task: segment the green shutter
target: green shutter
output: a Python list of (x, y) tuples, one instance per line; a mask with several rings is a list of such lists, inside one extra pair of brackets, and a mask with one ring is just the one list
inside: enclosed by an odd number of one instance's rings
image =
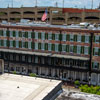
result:
[(15, 41), (13, 41), (13, 47), (16, 47)]
[(81, 54), (84, 54), (84, 48), (85, 47), (81, 46)]
[(52, 51), (55, 51), (55, 44), (52, 44)]
[(4, 40), (1, 40), (1, 46), (4, 46)]
[(7, 29), (6, 36), (9, 36), (9, 31)]
[(52, 40), (55, 40), (55, 34), (52, 34)]
[(3, 36), (3, 30), (0, 30), (0, 36)]
[(23, 32), (19, 31), (19, 37), (22, 37), (22, 33)]
[(62, 51), (62, 45), (60, 43), (58, 49), (60, 51)]
[(7, 40), (7, 47), (9, 47), (10, 43), (9, 45), (9, 40)]
[(45, 39), (48, 39), (48, 33), (45, 33)]
[(70, 41), (70, 36), (71, 35), (67, 34), (66, 39), (66, 41)]
[(85, 42), (85, 36), (82, 35), (81, 40), (83, 42)]
[(31, 48), (34, 49), (35, 45), (35, 43), (31, 42)]
[(95, 52), (95, 48), (93, 48), (93, 56)]
[(99, 50), (99, 57), (100, 55), (100, 48)]
[(28, 38), (28, 32), (25, 32), (25, 37)]
[(74, 46), (74, 53), (77, 53), (77, 46)]
[(92, 61), (92, 69), (94, 67), (94, 63)]
[(77, 35), (74, 35), (74, 41), (77, 41)]
[(66, 45), (66, 52), (69, 52), (69, 45)]
[(25, 48), (28, 48), (28, 42), (25, 42)]
[(15, 31), (13, 31), (13, 37), (17, 36), (16, 35)]
[(46, 42), (45, 46), (45, 50), (48, 50), (48, 44)]
[(39, 31), (38, 36), (38, 38), (41, 39), (41, 33)]
[(23, 42), (19, 41), (19, 47), (22, 48), (22, 43)]
[(38, 43), (38, 49), (42, 50), (41, 49), (41, 43)]
[(59, 34), (59, 39), (61, 42), (62, 38), (62, 34)]
[(90, 54), (90, 47), (88, 47), (88, 54)]

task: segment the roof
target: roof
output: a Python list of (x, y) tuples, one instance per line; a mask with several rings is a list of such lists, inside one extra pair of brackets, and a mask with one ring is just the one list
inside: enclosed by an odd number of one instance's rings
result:
[(100, 12), (100, 10), (98, 9), (85, 9), (73, 8), (63, 8), (63, 13), (67, 13), (65, 12), (72, 13), (76, 13), (89, 12)]

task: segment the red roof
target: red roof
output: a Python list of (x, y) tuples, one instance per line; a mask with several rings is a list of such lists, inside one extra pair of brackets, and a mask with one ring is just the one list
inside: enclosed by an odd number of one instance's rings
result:
[(100, 12), (100, 10), (96, 9), (85, 9), (73, 8), (63, 8), (63, 12), (66, 13), (66, 12), (71, 13), (80, 13), (84, 11), (87, 12)]

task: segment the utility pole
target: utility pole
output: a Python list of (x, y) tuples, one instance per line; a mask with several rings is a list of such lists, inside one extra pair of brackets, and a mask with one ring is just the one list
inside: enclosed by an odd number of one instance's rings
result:
[(63, 9), (64, 7), (64, 0), (63, 1)]
[(93, 0), (92, 0), (91, 9), (93, 9)]
[(12, 9), (13, 7), (13, 0), (12, 1)]
[(36, 5), (35, 5), (37, 8), (37, 0), (36, 1)]

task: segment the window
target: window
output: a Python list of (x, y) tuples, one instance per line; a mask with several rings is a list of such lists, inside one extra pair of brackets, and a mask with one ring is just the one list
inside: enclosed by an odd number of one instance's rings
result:
[(22, 32), (22, 38), (25, 38), (25, 32)]
[(48, 40), (52, 40), (52, 33), (49, 32), (48, 35)]
[(28, 62), (31, 62), (32, 58), (31, 60), (31, 56), (28, 56)]
[(62, 36), (62, 40), (65, 41), (66, 41), (66, 34), (63, 34)]
[(38, 50), (38, 43), (35, 43), (35, 50)]
[(58, 44), (55, 44), (55, 51), (58, 52)]
[(14, 32), (16, 33), (16, 38), (20, 37), (19, 36), (19, 31)]
[(10, 37), (13, 37), (13, 31), (10, 31)]
[(35, 32), (35, 39), (38, 39), (38, 32)]
[(79, 44), (77, 47), (77, 54), (80, 54), (81, 52), (81, 46)]
[(44, 43), (41, 43), (41, 50), (44, 50)]
[(31, 38), (31, 31), (28, 31), (28, 38)]
[(100, 67), (97, 65), (100, 65), (96, 62), (94, 62), (93, 65), (93, 69), (96, 69)]
[(85, 43), (89, 43), (89, 35), (85, 35)]
[(13, 42), (14, 41), (10, 40), (10, 47), (13, 47)]
[(8, 46), (7, 45), (7, 40), (4, 40), (4, 47)]
[(28, 49), (31, 49), (31, 42), (29, 40), (28, 45)]
[(70, 53), (73, 53), (73, 45), (71, 45), (70, 48)]
[(56, 41), (59, 40), (59, 34), (55, 34), (55, 39)]
[(25, 43), (26, 42), (22, 41), (22, 48), (25, 48)]
[(23, 54), (22, 59), (22, 61), (25, 61), (25, 56)]
[(94, 56), (98, 56), (99, 49), (100, 48), (96, 47), (94, 49)]
[(62, 47), (62, 52), (66, 52), (66, 44), (63, 44)]
[(99, 35), (96, 35), (95, 38), (95, 43), (99, 43)]
[(44, 40), (45, 40), (45, 33), (43, 31), (41, 34), (41, 39)]
[(20, 72), (20, 67), (16, 67), (16, 71), (19, 72)]
[(81, 42), (81, 36), (80, 33), (77, 37), (77, 42)]
[(2, 36), (6, 37), (6, 30), (3, 30), (4, 35)]
[(16, 48), (19, 48), (19, 42), (20, 41), (16, 40)]
[(70, 41), (73, 42), (74, 40), (74, 35), (72, 34), (70, 34)]
[(49, 43), (48, 44), (48, 51), (51, 51), (51, 45), (53, 44)]
[(38, 63), (38, 58), (39, 57), (35, 56), (35, 63)]
[(88, 55), (88, 46), (85, 46), (84, 49), (84, 54), (87, 55)]

